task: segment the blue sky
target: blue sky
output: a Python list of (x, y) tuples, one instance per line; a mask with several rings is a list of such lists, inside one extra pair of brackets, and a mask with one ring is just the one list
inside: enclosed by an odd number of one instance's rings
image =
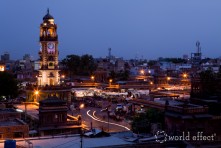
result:
[(26, 53), (31, 54), (36, 59), (38, 58), (39, 42), (39, 27), (43, 17), (46, 13), (47, 8), (50, 8), (51, 15), (55, 18), (55, 22), (58, 26), (60, 60), (69, 54), (78, 54), (76, 55), (90, 54), (96, 57), (105, 57), (108, 53), (108, 48), (112, 48), (112, 54), (119, 57), (123, 57), (126, 59), (138, 57), (138, 58), (153, 59), (160, 57), (182, 57), (183, 54), (189, 54), (196, 51), (195, 43), (198, 39), (201, 43), (203, 56), (208, 57), (221, 57), (221, 1), (219, 0), (136, 0), (43, 0), (0, 0), (0, 16), (1, 20), (0, 29), (0, 55), (7, 51), (10, 53), (12, 59), (20, 59)]

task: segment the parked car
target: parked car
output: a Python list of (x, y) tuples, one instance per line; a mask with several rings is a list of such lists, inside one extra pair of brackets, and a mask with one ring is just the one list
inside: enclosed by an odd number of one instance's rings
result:
[(121, 104), (117, 104), (116, 111), (123, 110), (123, 105)]

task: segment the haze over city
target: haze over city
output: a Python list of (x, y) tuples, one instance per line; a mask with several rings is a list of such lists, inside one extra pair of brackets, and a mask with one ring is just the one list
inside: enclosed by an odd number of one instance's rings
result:
[(46, 0), (31, 1), (27, 0), (17, 1), (8, 0), (0, 2), (0, 16), (1, 20), (0, 35), (0, 54), (6, 51), (10, 53), (12, 59), (20, 59), (25, 53), (30, 54), (36, 59), (38, 58), (39, 44), (39, 27), (43, 17), (49, 7), (51, 15), (55, 18), (55, 22), (58, 26), (59, 46), (60, 53), (59, 58), (62, 59), (69, 54), (78, 54), (76, 55), (90, 54), (96, 57), (105, 57), (108, 53), (108, 48), (112, 48), (112, 54), (116, 56), (128, 59), (137, 57), (140, 58), (154, 59), (160, 57), (182, 57), (183, 53), (189, 55), (196, 50), (195, 44), (198, 39), (201, 43), (202, 51), (204, 57), (219, 57), (221, 53), (221, 11), (220, 7), (221, 1), (217, 0), (210, 1), (208, 0), (183, 1), (169, 0), (170, 1), (156, 0), (152, 1), (142, 0), (137, 1), (133, 0), (121, 0), (103, 1), (95, 0), (91, 1), (87, 0), (81, 1), (72, 0), (60, 1)]

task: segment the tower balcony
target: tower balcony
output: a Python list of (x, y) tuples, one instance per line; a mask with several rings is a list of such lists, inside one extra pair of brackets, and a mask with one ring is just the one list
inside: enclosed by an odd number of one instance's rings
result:
[(47, 37), (43, 36), (45, 37), (40, 37), (40, 41), (58, 41), (58, 36), (54, 37), (50, 37), (50, 36)]
[(42, 65), (40, 69), (38, 70), (59, 70), (59, 66), (55, 65), (54, 64), (53, 68), (47, 65)]

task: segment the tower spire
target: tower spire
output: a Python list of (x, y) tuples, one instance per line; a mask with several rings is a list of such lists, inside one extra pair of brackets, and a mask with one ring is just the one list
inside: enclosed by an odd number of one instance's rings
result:
[(49, 14), (49, 8), (47, 8), (47, 14)]

